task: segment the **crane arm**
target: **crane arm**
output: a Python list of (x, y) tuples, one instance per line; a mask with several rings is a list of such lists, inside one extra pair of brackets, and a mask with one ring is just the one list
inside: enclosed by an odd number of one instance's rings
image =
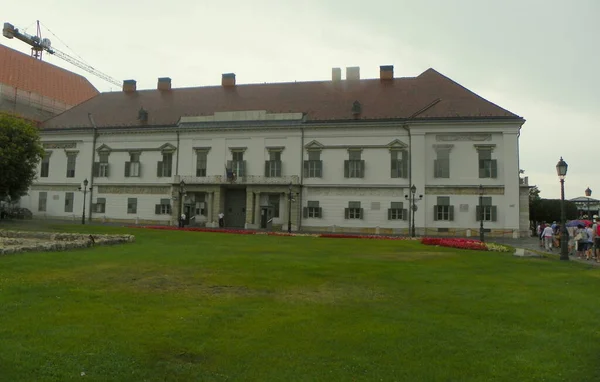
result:
[(116, 79), (105, 74), (99, 71), (91, 66), (80, 61), (71, 56), (70, 56), (65, 53), (55, 49), (51, 49), (46, 51), (47, 52), (64, 60), (100, 78), (117, 86), (121, 86), (121, 82)]
[(37, 51), (45, 51), (66, 61), (100, 78), (117, 86), (121, 86), (121, 82), (101, 72), (89, 65), (65, 53), (51, 47), (51, 43), (49, 39), (46, 38), (42, 39), (39, 37), (30, 35), (24, 32), (21, 32), (10, 23), (4, 23), (3, 30), (3, 36), (10, 39), (16, 38), (28, 44)]

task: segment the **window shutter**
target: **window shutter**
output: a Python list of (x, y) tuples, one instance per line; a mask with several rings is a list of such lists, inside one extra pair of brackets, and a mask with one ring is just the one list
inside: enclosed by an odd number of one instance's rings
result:
[(402, 209), (402, 218), (404, 221), (408, 220), (408, 210), (406, 209)]
[(497, 221), (497, 206), (491, 206), (491, 215), (492, 221)]
[(450, 206), (449, 207), (449, 220), (452, 221), (454, 220), (454, 206), (452, 205)]
[(323, 173), (323, 164), (322, 160), (319, 160), (317, 164), (317, 173), (319, 178), (321, 178)]
[(477, 205), (476, 208), (476, 221), (480, 221), (481, 219), (481, 206)]
[(304, 159), (303, 164), (304, 177), (309, 177), (309, 163), (306, 159), (305, 161)]
[(99, 175), (99, 162), (94, 162), (93, 167), (93, 175), (94, 177), (98, 177)]
[(308, 218), (308, 207), (303, 207), (303, 218)]
[(434, 177), (437, 178), (441, 177), (440, 174), (440, 165), (439, 160), (435, 159), (434, 162)]
[(362, 208), (360, 208), (360, 219), (364, 219), (364, 209)]
[(407, 178), (408, 176), (408, 161), (406, 160), (402, 160), (400, 164), (401, 166), (401, 170), (402, 172), (401, 177), (403, 178)]
[(497, 160), (491, 160), (491, 178), (497, 178)]
[(366, 161), (362, 160), (360, 162), (360, 172), (359, 176), (360, 178), (364, 178), (365, 174), (365, 162)]
[(240, 164), (239, 168), (240, 172), (239, 176), (243, 177), (246, 176), (246, 171), (245, 169), (246, 161), (241, 161)]
[(392, 159), (391, 162), (391, 178), (398, 178), (398, 166), (399, 164), (397, 160)]
[(158, 163), (157, 161), (157, 177), (162, 177), (163, 171), (163, 162), (159, 161)]
[(140, 177), (142, 176), (142, 163), (140, 162), (138, 162), (138, 172), (137, 176)]
[(125, 170), (124, 175), (125, 177), (129, 177), (130, 175), (130, 163), (132, 162), (125, 162)]
[(155, 207), (155, 214), (159, 215), (160, 213), (161, 215), (161, 206), (160, 204), (156, 204)]
[(345, 212), (344, 211), (345, 215), (345, 219), (349, 219), (349, 208), (345, 208), (344, 210)]
[(349, 160), (345, 160), (344, 163), (344, 176), (345, 178), (349, 178)]
[(433, 212), (434, 210), (434, 221), (437, 221), (438, 219), (438, 205), (434, 205)]
[(318, 217), (321, 218), (323, 217), (322, 210), (322, 209), (320, 206), (318, 209)]
[(265, 161), (265, 177), (270, 177), (270, 161)]
[(96, 203), (92, 203), (91, 210), (95, 212), (99, 212), (97, 210), (97, 205)]
[(107, 177), (109, 177), (110, 171), (110, 165), (108, 164), (106, 164), (105, 175)]
[(479, 160), (479, 178), (484, 178), (485, 176), (485, 167), (484, 160)]
[(282, 175), (281, 176), (282, 170), (282, 161), (277, 161), (276, 164), (277, 164), (276, 173), (277, 177), (281, 177)]
[(392, 220), (392, 209), (388, 209), (388, 220)]

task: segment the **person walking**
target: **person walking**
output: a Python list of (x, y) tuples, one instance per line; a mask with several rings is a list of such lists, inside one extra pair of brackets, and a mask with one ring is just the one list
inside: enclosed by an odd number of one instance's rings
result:
[(184, 228), (185, 224), (186, 217), (185, 213), (183, 213), (180, 215), (179, 224), (179, 228)]
[(220, 212), (218, 215), (219, 227), (222, 228), (224, 227), (224, 216), (223, 212)]
[(577, 227), (575, 238), (577, 247), (577, 257), (581, 259), (583, 259), (586, 250), (588, 238), (587, 236), (588, 234), (586, 230), (584, 225), (580, 224)]
[(552, 251), (553, 243), (553, 231), (551, 226), (546, 226), (543, 231), (542, 234), (545, 249), (550, 252)]

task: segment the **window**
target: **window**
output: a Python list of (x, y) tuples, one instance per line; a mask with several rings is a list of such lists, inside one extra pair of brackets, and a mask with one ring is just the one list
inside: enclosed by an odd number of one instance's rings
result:
[(345, 209), (345, 219), (362, 219), (363, 217), (363, 210), (361, 207), (361, 203), (356, 201), (351, 201), (348, 206), (349, 207)]
[(170, 215), (171, 213), (171, 208), (170, 199), (161, 199), (159, 204), (155, 205), (155, 214), (159, 215), (164, 214)]
[(77, 153), (67, 153), (67, 164), (66, 177), (69, 178), (74, 178), (75, 176), (76, 162)]
[(408, 214), (406, 209), (403, 209), (403, 202), (391, 202), (391, 206), (388, 210), (388, 220), (407, 220), (408, 218)]
[(279, 218), (280, 216), (280, 195), (276, 194), (273, 194), (269, 195), (269, 205), (273, 206), (273, 217), (275, 218)]
[(173, 154), (171, 153), (163, 153), (163, 157), (162, 161), (158, 162), (157, 167), (157, 177), (171, 177), (172, 175), (172, 160)]
[(199, 177), (206, 177), (207, 175), (207, 157), (208, 151), (202, 151), (198, 150), (197, 152), (196, 150), (196, 176)]
[(41, 164), (40, 177), (48, 177), (49, 175), (49, 165), (50, 153), (46, 152), (42, 160)]
[(246, 176), (245, 170), (244, 151), (239, 150), (237, 151), (232, 151), (232, 160), (228, 162), (228, 168), (235, 177), (242, 177)]
[(393, 150), (389, 153), (391, 153), (391, 178), (408, 178), (408, 154), (406, 150)]
[(129, 162), (125, 162), (125, 177), (139, 177), (141, 174), (140, 153), (130, 153), (130, 158)]
[(65, 194), (65, 205), (64, 212), (73, 212), (74, 194), (73, 192), (68, 192), (66, 193)]
[(485, 149), (481, 148), (478, 149), (479, 159), (479, 178), (497, 178), (497, 161), (491, 158), (492, 150), (490, 149)]
[(321, 150), (308, 150), (308, 160), (304, 160), (304, 176), (310, 178), (314, 178), (312, 177), (318, 178), (322, 177), (322, 162), (320, 158)]
[(481, 205), (477, 205), (476, 210), (476, 221), (480, 221), (483, 216), (483, 221), (497, 221), (497, 206), (492, 205), (492, 197), (481, 197)]
[(38, 211), (43, 212), (47, 211), (46, 210), (47, 200), (47, 192), (39, 192)]
[(450, 161), (449, 157), (450, 151), (449, 149), (436, 149), (437, 157), (434, 161), (434, 178), (450, 178)]
[(322, 209), (319, 205), (319, 201), (308, 201), (307, 205), (308, 206), (303, 208), (303, 217), (306, 218), (322, 218)]
[(345, 161), (344, 166), (344, 174), (345, 178), (364, 178), (364, 160), (361, 160), (361, 150), (349, 150), (349, 159)]
[(93, 207), (94, 212), (99, 213), (105, 213), (106, 207), (106, 199), (104, 198), (97, 198), (97, 200)]
[(454, 221), (454, 206), (450, 205), (450, 197), (439, 196), (441, 197), (437, 197), (437, 205), (434, 206), (434, 220), (439, 221)]
[(127, 213), (130, 214), (136, 214), (137, 212), (137, 198), (128, 198), (127, 201)]
[(99, 153), (99, 161), (95, 163), (93, 168), (94, 176), (99, 177), (108, 177), (109, 175), (109, 165), (108, 161), (109, 153), (108, 153), (103, 152)]
[(282, 165), (281, 158), (281, 151), (269, 150), (269, 160), (265, 162), (265, 177), (281, 177), (281, 169)]

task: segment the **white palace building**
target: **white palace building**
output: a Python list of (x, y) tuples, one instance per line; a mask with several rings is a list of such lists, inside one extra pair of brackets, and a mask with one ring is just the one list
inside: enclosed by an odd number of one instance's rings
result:
[(392, 66), (380, 66), (380, 79), (360, 79), (359, 67), (347, 67), (344, 80), (340, 68), (333, 68), (331, 81), (236, 85), (235, 73), (223, 74), (221, 86), (171, 88), (171, 78), (159, 78), (157, 89), (137, 90), (135, 80), (124, 81), (122, 91), (102, 93), (42, 123), (41, 134), (45, 155), (29, 194), (21, 199), (21, 206), (29, 208), (36, 218), (81, 220), (85, 202), (86, 220), (146, 224), (176, 224), (182, 208), (190, 225), (216, 227), (221, 211), (225, 216), (225, 227), (286, 230), (291, 221), (291, 230), (393, 234), (408, 234), (413, 218), (416, 234), (478, 235), (481, 217), (489, 234), (515, 237), (528, 234), (528, 187), (519, 175), (519, 135), (524, 119), (490, 102), (430, 68), (416, 77), (395, 78)]

